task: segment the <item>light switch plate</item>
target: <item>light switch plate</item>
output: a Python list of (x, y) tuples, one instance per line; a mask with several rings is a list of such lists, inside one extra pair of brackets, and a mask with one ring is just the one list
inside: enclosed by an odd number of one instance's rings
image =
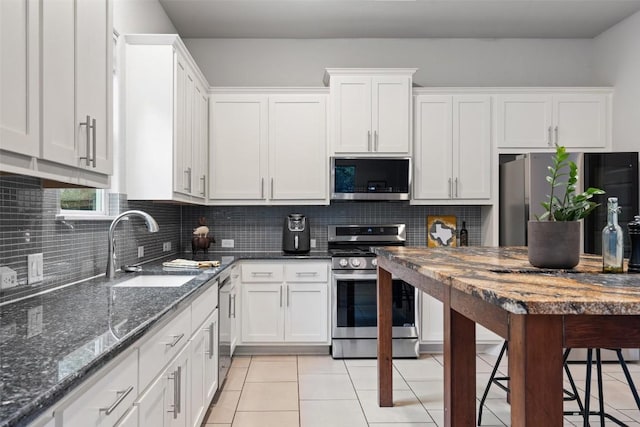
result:
[(29, 284), (40, 282), (43, 280), (43, 255), (44, 254), (40, 253), (28, 255), (28, 273), (27, 280)]
[(140, 258), (144, 257), (144, 246), (138, 246), (137, 250), (137, 254), (138, 258)]

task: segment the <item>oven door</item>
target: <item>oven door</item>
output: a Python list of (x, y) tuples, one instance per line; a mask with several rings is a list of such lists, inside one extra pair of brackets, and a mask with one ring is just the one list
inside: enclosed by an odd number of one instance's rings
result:
[[(336, 339), (357, 338), (377, 338), (377, 277), (376, 273), (358, 271), (348, 272), (341, 272), (332, 273), (332, 338)], [(393, 321), (393, 338), (418, 338), (417, 292), (414, 287), (399, 279), (393, 278), (393, 309), (392, 313)]]

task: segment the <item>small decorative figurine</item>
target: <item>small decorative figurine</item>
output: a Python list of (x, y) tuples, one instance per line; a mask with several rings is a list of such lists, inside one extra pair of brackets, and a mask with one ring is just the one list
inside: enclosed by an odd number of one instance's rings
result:
[(200, 217), (198, 221), (199, 226), (193, 230), (192, 247), (192, 254), (195, 256), (198, 250), (202, 250), (205, 254), (209, 252), (208, 251), (210, 244), (215, 242), (214, 238), (208, 236), (209, 230), (207, 226), (207, 221), (205, 217)]

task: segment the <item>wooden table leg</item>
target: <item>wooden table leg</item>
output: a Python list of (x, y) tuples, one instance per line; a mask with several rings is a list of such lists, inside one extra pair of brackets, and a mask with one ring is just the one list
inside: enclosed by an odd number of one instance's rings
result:
[(380, 407), (389, 407), (393, 406), (392, 384), (392, 372), (393, 370), (392, 363), (392, 274), (378, 266), (377, 293), (377, 320), (378, 324), (377, 349), (378, 355), (377, 359), (378, 375), (378, 399)]
[(476, 410), (476, 377), (475, 322), (469, 319), (451, 308), (451, 293), (450, 289), (446, 291), (443, 303), (444, 314), (444, 404), (445, 426), (476, 426), (475, 414)]
[(510, 315), (509, 354), (508, 358), (510, 378), (511, 422), (512, 427), (529, 426), (561, 427), (563, 423), (563, 346), (562, 317), (547, 315)]

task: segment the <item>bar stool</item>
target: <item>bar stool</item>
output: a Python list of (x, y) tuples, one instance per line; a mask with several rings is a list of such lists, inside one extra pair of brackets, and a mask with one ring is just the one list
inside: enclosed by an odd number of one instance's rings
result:
[[(509, 380), (509, 376), (496, 376), (500, 363), (504, 355), (508, 350), (508, 341), (505, 340), (499, 354), (480, 402), (478, 416), (478, 426), (481, 425), (483, 409), (491, 386), (494, 384), (507, 393), (509, 393), (509, 388), (503, 383)], [(567, 359), (569, 355), (570, 349), (566, 349), (563, 355), (563, 367), (567, 376), (571, 389), (571, 391), (564, 389), (564, 401), (571, 401), (576, 400), (579, 408), (579, 413), (571, 412), (565, 412), (564, 415), (575, 415), (585, 413), (585, 409), (579, 397), (578, 391), (567, 363)]]

